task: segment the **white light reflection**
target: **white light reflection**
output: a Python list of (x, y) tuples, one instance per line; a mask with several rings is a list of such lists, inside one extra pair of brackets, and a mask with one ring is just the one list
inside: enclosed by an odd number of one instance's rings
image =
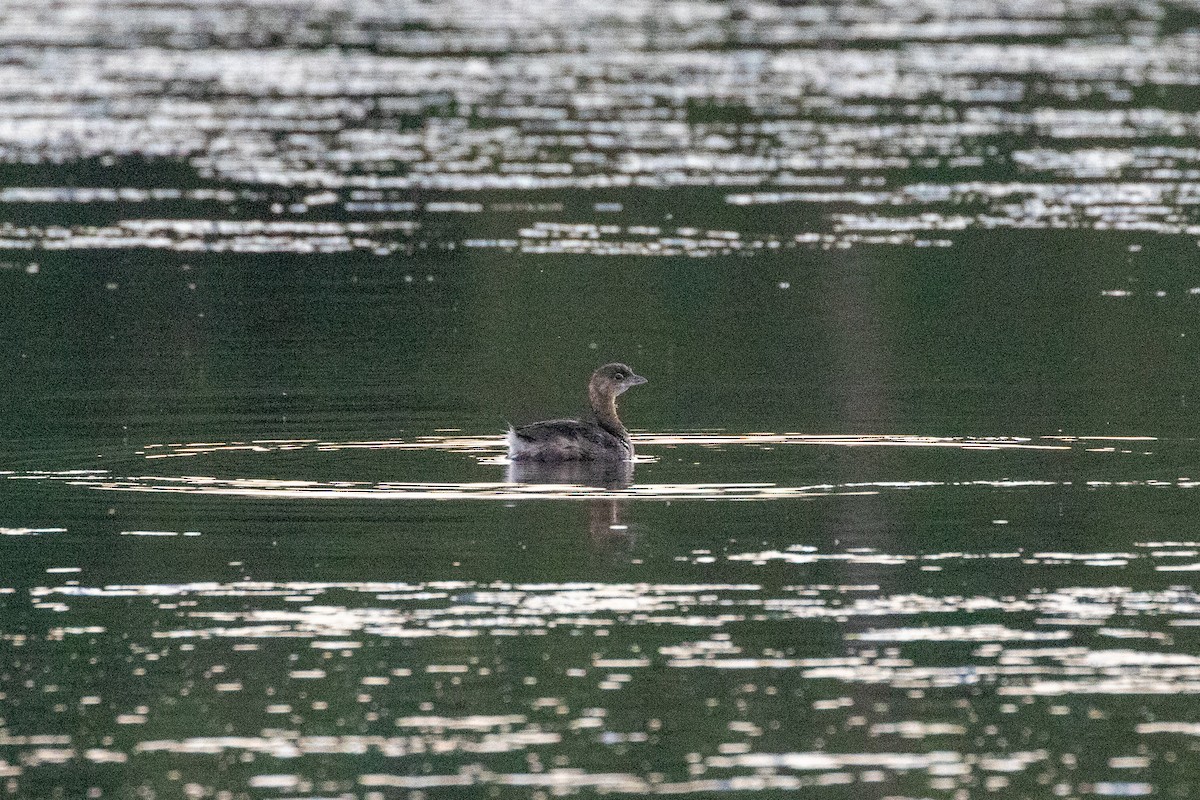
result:
[[(1008, 488), (1072, 486), (1073, 481), (1015, 480), (920, 481), (885, 481), (785, 486), (769, 483), (697, 483), (641, 484), (615, 488), (570, 484), (530, 484), (499, 482), (386, 482), (376, 483), (345, 481), (331, 482), (195, 476), (123, 476), (95, 473), (86, 477), (49, 474), (10, 476), (16, 478), (60, 481), (89, 489), (116, 492), (165, 493), (285, 499), (472, 500), (574, 499), (709, 500), (745, 501), (812, 498), (827, 496), (854, 496), (939, 487), (975, 487)], [(1196, 488), (1195, 481), (1150, 481), (1088, 482), (1088, 488)], [(172, 535), (167, 532), (132, 532), (128, 535)], [(183, 536), (199, 535), (190, 531)]]
[(45, 534), (66, 532), (67, 528), (57, 527), (38, 528), (20, 527), (0, 527), (0, 535), (5, 536), (39, 536)]
[[(120, 476), (98, 471), (86, 475), (50, 473), (10, 476), (14, 478), (57, 481), (94, 490), (117, 492), (164, 493), (284, 499), (467, 500), (577, 499), (708, 500), (747, 501), (810, 498), (826, 496), (852, 496), (937, 487), (985, 487), (1004, 488), (1071, 485), (1070, 481), (894, 481), (825, 483), (785, 486), (769, 483), (671, 483), (605, 487), (564, 483), (466, 482), (397, 482), (313, 481), (195, 476)], [(170, 536), (172, 532), (127, 532), (131, 535)]]
[[(1111, 639), (1122, 631), (1073, 628), (1071, 621), (1101, 619), (1132, 626), (1194, 620), (1200, 601), (1190, 588), (1148, 591), (1109, 586), (1026, 591), (995, 597), (884, 592), (878, 585), (720, 583), (488, 582), (311, 582), (231, 581), (182, 584), (62, 585), (28, 590), (35, 601), (62, 600), (61, 613), (92, 616), (115, 604), (139, 620), (138, 608), (164, 610), (133, 648), (134, 655), (203, 664), (189, 692), (193, 703), (236, 701), (271, 717), (271, 723), (240, 732), (204, 731), (177, 738), (153, 727), (159, 709), (117, 709), (111, 718), (127, 732), (110, 749), (86, 751), (88, 760), (117, 762), (156, 755), (295, 758), (310, 756), (425, 758), (430, 753), (472, 757), (472, 762), (405, 776), (403, 763), (357, 777), (363, 787), (538, 786), (565, 793), (590, 789), (631, 794), (714, 791), (735, 784), (755, 789), (839, 784), (847, 771), (920, 772), (937, 781), (947, 776), (1016, 775), (1050, 758), (1046, 751), (1026, 747), (955, 750), (954, 737), (974, 735), (980, 726), (943, 701), (977, 687), (1008, 702), (1023, 722), (1073, 711), (1067, 699), (1047, 705), (1039, 699), (1182, 695), (1200, 693), (1200, 656), (1162, 650), (1160, 637), (1145, 651)], [(794, 687), (808, 716), (823, 725), (860, 725), (879, 745), (860, 751), (764, 738), (763, 717), (721, 719), (729, 734), (688, 762), (704, 769), (661, 778), (575, 768), (506, 771), (493, 754), (545, 754), (576, 739), (601, 748), (648, 741), (646, 730), (629, 730), (617, 722), (623, 692), (642, 692), (669, 677), (699, 685), (728, 676), (765, 704), (777, 687)], [(429, 688), (462, 677), (485, 692), (520, 676), (517, 672), (496, 676), (493, 661), (474, 657), (488, 648), (459, 646), (458, 637), (544, 636), (564, 643), (616, 624), (633, 635), (639, 647), (594, 644), (559, 649), (553, 671), (528, 672), (532, 689), (509, 705), (466, 713), (457, 696), (375, 719), (371, 728), (314, 735), (302, 725), (306, 709), (334, 710), (349, 685), (365, 708), (375, 709), (391, 702), (385, 686), (406, 696), (435, 697)], [(0, 744), (20, 746), (23, 768), (79, 760), (85, 749), (69, 737), (58, 743), (0, 734)], [(447, 648), (403, 649), (403, 668), (380, 659), (388, 640), (439, 636)], [(841, 644), (826, 654), (793, 647), (797, 636), (835, 625)], [(1138, 722), (1137, 734), (1200, 736), (1193, 722)], [(871, 708), (854, 686), (896, 689), (883, 710)], [(740, 635), (747, 626), (776, 625), (781, 637), (770, 645)], [(291, 785), (291, 777), (267, 765), (258, 786)], [(252, 662), (234, 661), (229, 654), (252, 642), (260, 656)], [(43, 686), (15, 684), (10, 691), (22, 700), (42, 694)], [(49, 642), (99, 630), (66, 628)], [(299, 595), (321, 602), (299, 607), (287, 603)], [(264, 675), (273, 692), (264, 697), (256, 690)], [(101, 699), (89, 693), (77, 703), (98, 706)], [(116, 649), (123, 660), (131, 647), (122, 640)], [(779, 694), (780, 710), (796, 704)], [(576, 704), (576, 696), (608, 707)], [(685, 694), (680, 703), (703, 701)]]
[[(1074, 442), (1093, 441), (1155, 441), (1154, 437), (1080, 437), (1058, 436), (1030, 437), (949, 437), (916, 435), (822, 434), (756, 432), (735, 434), (697, 432), (693, 433), (635, 433), (632, 438), (635, 445), (653, 447), (698, 446), (704, 447), (800, 445), (842, 447), (906, 447), (975, 450), (1041, 450), (1070, 451)], [(337, 442), (312, 439), (150, 444), (136, 452), (149, 460), (188, 457), (228, 452), (264, 453), (312, 449), (323, 452), (350, 450), (395, 450), (488, 453), (502, 452), (507, 445), (504, 435), (480, 436), (417, 436), (410, 440), (400, 439)], [(505, 463), (502, 459), (490, 463)]]
[[(12, 480), (47, 480), (111, 492), (173, 493), (272, 498), (434, 500), (486, 499), (508, 501), (532, 498), (583, 499), (612, 498), (671, 500), (691, 499), (740, 501), (869, 494), (939, 487), (979, 487), (1006, 488), (1071, 486), (1074, 482), (1018, 479), (941, 481), (935, 480), (892, 480), (782, 485), (771, 482), (712, 482), (633, 484), (631, 465), (624, 465), (628, 474), (596, 476), (587, 470), (549, 469), (541, 465), (513, 464), (498, 454), (506, 442), (502, 436), (429, 435), (406, 439), (337, 442), (317, 439), (257, 439), (242, 441), (149, 444), (134, 452), (148, 461), (226, 455), (267, 455), (303, 451), (316, 453), (364, 450), (470, 453), (482, 464), (509, 467), (504, 480), (465, 482), (292, 480), (276, 478), (224, 478), (213, 475), (123, 475), (105, 470), (80, 470), (7, 472), (3, 477)], [(713, 449), (741, 446), (768, 450), (785, 445), (846, 448), (875, 447), (984, 451), (1010, 451), (1095, 452), (1085, 444), (1097, 441), (1128, 442), (1154, 441), (1153, 437), (1048, 436), (1042, 437), (949, 437), (906, 435), (825, 435), (759, 432), (729, 434), (719, 433), (636, 433), (634, 443), (643, 448), (699, 447)], [(1191, 488), (1199, 484), (1188, 478), (1155, 480), (1085, 481), (1090, 488), (1139, 486)], [(172, 532), (130, 531), (126, 535), (165, 536)], [(658, 458), (641, 454), (635, 463), (653, 463)]]

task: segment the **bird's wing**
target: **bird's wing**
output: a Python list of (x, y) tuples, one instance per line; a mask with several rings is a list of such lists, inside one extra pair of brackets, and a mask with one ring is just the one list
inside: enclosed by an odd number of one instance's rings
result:
[(563, 435), (587, 436), (596, 432), (597, 426), (573, 419), (558, 419), (539, 422), (515, 428), (514, 432), (522, 438), (532, 441), (543, 441), (553, 439)]
[(510, 439), (510, 457), (517, 460), (528, 459), (554, 461), (603, 457), (620, 448), (620, 440), (597, 425), (568, 419), (535, 423), (513, 430)]

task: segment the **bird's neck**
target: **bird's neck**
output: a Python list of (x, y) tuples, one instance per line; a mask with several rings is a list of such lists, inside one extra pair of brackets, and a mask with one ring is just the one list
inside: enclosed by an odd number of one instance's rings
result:
[(623, 439), (629, 439), (628, 432), (618, 417), (615, 395), (600, 390), (595, 387), (589, 387), (589, 398), (592, 410), (598, 423), (609, 432)]

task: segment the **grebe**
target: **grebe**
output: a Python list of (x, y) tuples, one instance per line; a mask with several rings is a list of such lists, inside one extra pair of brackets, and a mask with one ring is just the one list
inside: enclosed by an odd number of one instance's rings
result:
[(634, 453), (629, 434), (617, 415), (616, 398), (629, 388), (646, 383), (647, 379), (637, 375), (628, 366), (618, 363), (611, 363), (598, 368), (592, 375), (587, 389), (594, 422), (568, 419), (544, 421), (509, 430), (507, 438), (509, 458), (515, 461), (535, 461), (554, 462), (584, 460), (630, 460)]

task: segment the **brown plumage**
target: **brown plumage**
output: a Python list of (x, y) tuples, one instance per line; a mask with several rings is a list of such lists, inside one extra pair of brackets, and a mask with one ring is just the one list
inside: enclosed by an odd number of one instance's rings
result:
[(588, 388), (589, 400), (594, 420), (563, 419), (540, 422), (510, 430), (507, 438), (510, 460), (522, 461), (628, 460), (633, 457), (633, 447), (628, 432), (617, 415), (616, 398), (627, 389), (647, 382), (646, 378), (636, 375), (627, 365), (612, 362), (599, 368), (592, 374)]

